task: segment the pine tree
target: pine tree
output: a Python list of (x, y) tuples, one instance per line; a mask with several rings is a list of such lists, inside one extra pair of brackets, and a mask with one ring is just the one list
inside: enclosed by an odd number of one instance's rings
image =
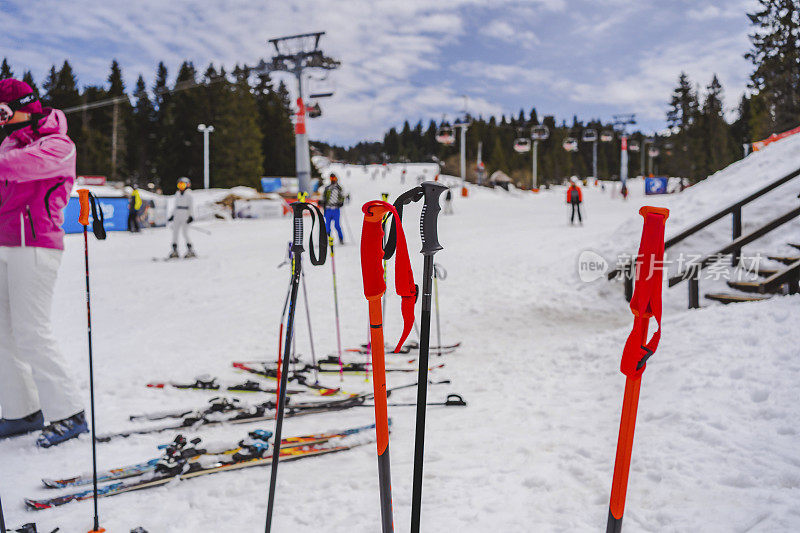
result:
[(735, 160), (734, 144), (731, 135), (730, 127), (724, 118), (723, 103), (723, 90), (716, 73), (707, 87), (698, 126), (700, 146), (698, 173), (700, 177), (707, 176), (723, 168)]
[(754, 32), (749, 35), (753, 48), (744, 56), (752, 61), (755, 67), (750, 79), (752, 88), (759, 94), (764, 111), (755, 115), (754, 132), (759, 138), (795, 127), (800, 119), (800, 6), (796, 0), (757, 0), (759, 8), (748, 16), (754, 27)]
[(34, 78), (30, 70), (27, 70), (23, 75), (22, 81), (26, 83), (32, 88), (35, 95), (40, 99), (40, 94), (39, 89), (35, 82)]
[(293, 130), (291, 104), (289, 93), (284, 83), (280, 83), (276, 91), (268, 74), (261, 74), (255, 89), (256, 104), (259, 116), (259, 124), (262, 134), (262, 143), (261, 148), (263, 169), (266, 175), (277, 176), (291, 176), (295, 174), (295, 139)]
[[(127, 159), (127, 146), (126, 142), (127, 132), (127, 127), (131, 119), (131, 111), (129, 101), (112, 104), (107, 112), (111, 126), (110, 132), (111, 152), (109, 163), (110, 169), (109, 175), (114, 179), (128, 174)], [(109, 88), (107, 93), (110, 98), (124, 97), (125, 89), (122, 71), (118, 62), (115, 58), (111, 64), (108, 78)]]
[(670, 173), (680, 177), (693, 178), (698, 178), (697, 163), (699, 149), (695, 141), (697, 132), (695, 126), (699, 112), (699, 106), (697, 94), (686, 74), (682, 72), (678, 81), (678, 85), (674, 90), (669, 105), (669, 109), (667, 113), (667, 123), (672, 131), (671, 141), (674, 146), (673, 153), (668, 162), (668, 169)]
[(6, 58), (4, 58), (0, 67), (0, 80), (4, 79), (13, 78), (14, 76), (13, 72)]
[(224, 100), (217, 102), (214, 117), (216, 131), (213, 136), (214, 146), (212, 152), (214, 186), (227, 188), (239, 185), (258, 187), (260, 178), (263, 174), (261, 147), (262, 143), (262, 133), (257, 122), (258, 110), (255, 97), (248, 83), (249, 70), (237, 66), (233, 71), (234, 83), (215, 84), (214, 87), (224, 87)]
[(156, 116), (155, 109), (150, 99), (143, 76), (139, 75), (133, 95), (135, 103), (130, 119), (127, 152), (129, 157), (128, 162), (128, 167), (131, 171), (131, 180), (135, 183), (141, 185), (154, 179), (154, 167), (153, 156), (156, 148), (154, 131)]
[(164, 192), (170, 194), (176, 190), (177, 179), (184, 176), (190, 178), (196, 188), (203, 183), (203, 148), (202, 137), (197, 130), (198, 124), (204, 123), (208, 124), (201, 94), (197, 88), (188, 88), (197, 84), (197, 72), (192, 62), (185, 61), (179, 69), (174, 88), (184, 89), (168, 95), (163, 93), (163, 100), (159, 109), (159, 130), (158, 167)]

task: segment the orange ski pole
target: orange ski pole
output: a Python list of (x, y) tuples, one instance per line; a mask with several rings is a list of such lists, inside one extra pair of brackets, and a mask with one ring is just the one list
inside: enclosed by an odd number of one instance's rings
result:
[[(385, 350), (383, 330), (382, 299), (386, 290), (384, 260), (384, 232), (382, 226), (385, 215), (391, 214), (399, 220), (397, 212), (392, 205), (382, 201), (371, 201), (363, 206), (364, 218), (361, 245), (361, 258), (364, 293), (369, 305), (370, 339), (372, 362), (378, 462), (381, 519), (382, 533), (393, 533), (393, 520), (389, 450), (389, 426), (385, 369)], [(395, 270), (395, 283), (397, 292), (402, 298), (401, 309), (404, 322), (403, 333), (395, 351), (398, 351), (410, 332), (414, 319), (414, 307), (417, 289), (414, 282), (404, 234), (401, 226), (397, 232), (397, 262)]]
[[(636, 261), (636, 283), (630, 307), (634, 317), (634, 325), (624, 347), (620, 370), (626, 377), (626, 382), (618, 438), (607, 525), (607, 533), (620, 533), (624, 511), (642, 375), (646, 367), (646, 362), (656, 351), (661, 336), (661, 296), (662, 290), (665, 222), (669, 215), (668, 209), (645, 206), (640, 210), (644, 223), (639, 251)], [(655, 318), (658, 328), (648, 342), (648, 330), (650, 318)]]

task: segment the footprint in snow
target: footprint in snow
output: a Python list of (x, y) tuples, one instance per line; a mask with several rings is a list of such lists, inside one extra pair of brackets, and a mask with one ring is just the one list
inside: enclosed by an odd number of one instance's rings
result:
[(765, 401), (769, 398), (770, 394), (769, 390), (765, 389), (761, 389), (763, 390), (752, 391), (750, 395), (751, 399), (754, 403), (760, 403)]

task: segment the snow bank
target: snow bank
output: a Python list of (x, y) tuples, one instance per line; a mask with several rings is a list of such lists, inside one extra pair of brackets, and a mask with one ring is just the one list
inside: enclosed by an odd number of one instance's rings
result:
[[(793, 136), (772, 144), (761, 151), (753, 153), (679, 194), (647, 197), (645, 203), (670, 208), (670, 217), (667, 223), (667, 238), (702, 220), (800, 167), (800, 136)], [(800, 191), (800, 176), (748, 205), (743, 208), (743, 235), (755, 229), (768, 221), (798, 206), (797, 196)], [(669, 254), (686, 253), (710, 253), (732, 241), (731, 216), (727, 216), (670, 249)], [(641, 217), (635, 215), (628, 219), (598, 245), (598, 251), (608, 259), (614, 258), (620, 253), (636, 253), (641, 232)], [(800, 228), (800, 221), (796, 220), (773, 233), (764, 237), (745, 249), (745, 252), (789, 253), (792, 249), (786, 246), (787, 235), (797, 235)]]

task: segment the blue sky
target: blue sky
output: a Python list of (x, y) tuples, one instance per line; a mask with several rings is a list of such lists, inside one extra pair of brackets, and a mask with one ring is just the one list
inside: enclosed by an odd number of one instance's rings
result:
[(454, 0), (444, 1), (402, 0), (206, 0), (108, 0), (102, 3), (85, 0), (0, 0), (5, 29), (0, 35), (0, 56), (7, 56), (17, 75), (30, 68), (39, 82), (51, 66), (70, 59), (82, 85), (103, 83), (112, 57), (121, 62), (129, 89), (140, 72), (151, 86), (157, 61), (164, 60), (173, 76), (183, 58), (192, 60), (202, 72), (210, 61), (231, 68), (237, 63), (254, 64), (271, 54), (266, 39), (294, 33), (325, 31), (323, 50), (342, 61), (342, 68), (332, 73), (328, 82), (316, 82), (316, 89), (334, 88), (337, 95), (323, 103), (324, 116), (309, 123), (311, 137), (344, 144), (377, 139), (388, 128), (403, 122), (454, 117), (465, 104), (473, 115), (511, 115), (535, 106), (541, 116), (549, 113), (571, 121), (572, 117), (609, 119), (615, 113), (636, 112), (641, 127), (650, 131), (662, 129), (669, 95), (682, 69), (703, 87), (716, 72), (724, 85), (727, 108), (732, 111), (746, 86), (751, 66), (742, 56), (749, 49), (747, 12), (753, 10), (755, 0)]

